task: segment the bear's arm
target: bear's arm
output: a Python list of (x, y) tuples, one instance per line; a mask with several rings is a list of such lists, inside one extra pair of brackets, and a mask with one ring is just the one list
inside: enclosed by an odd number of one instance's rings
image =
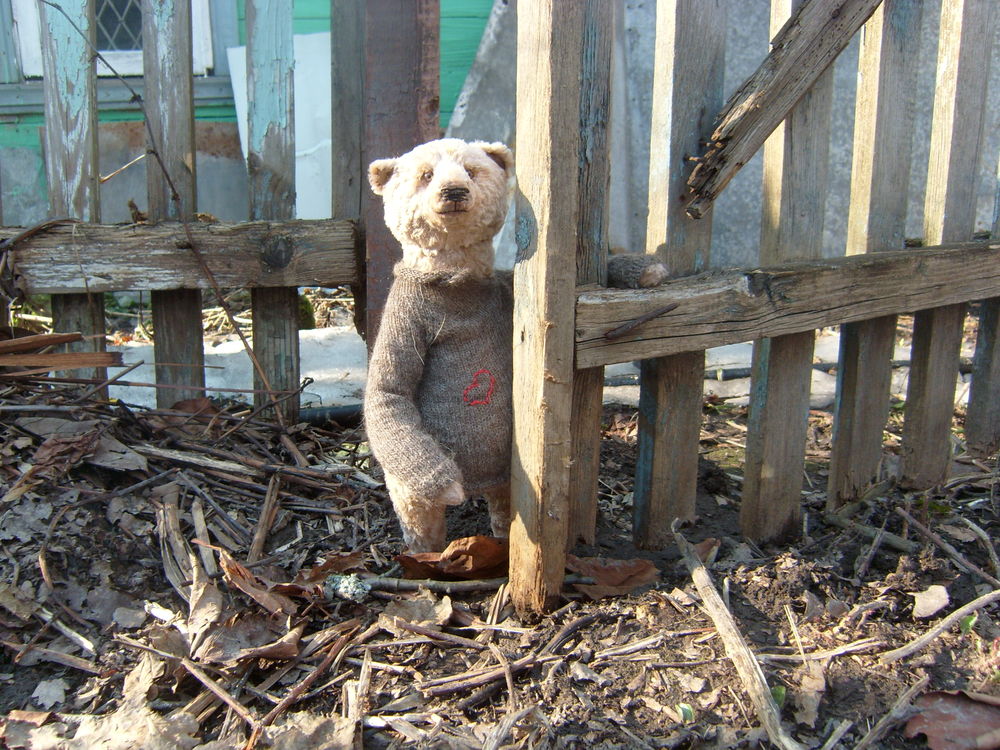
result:
[(370, 360), (364, 407), (366, 425), (371, 448), (384, 470), (405, 484), (409, 490), (429, 498), (437, 496), (453, 482), (462, 483), (462, 475), (456, 463), (445, 452), (434, 437), (425, 430), (417, 405), (415, 395), (422, 377), (428, 346), (428, 338), (422, 312), (401, 295), (390, 292)]

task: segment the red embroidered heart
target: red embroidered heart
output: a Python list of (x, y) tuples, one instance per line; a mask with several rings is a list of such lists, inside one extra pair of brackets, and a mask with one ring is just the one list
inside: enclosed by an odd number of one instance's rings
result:
[[(480, 369), (474, 374), (471, 382), (463, 391), (463, 401), (468, 405), (477, 405), (490, 404), (495, 387), (495, 379), (488, 369)], [(485, 387), (485, 393), (481, 392)], [(476, 393), (477, 389), (480, 393)]]

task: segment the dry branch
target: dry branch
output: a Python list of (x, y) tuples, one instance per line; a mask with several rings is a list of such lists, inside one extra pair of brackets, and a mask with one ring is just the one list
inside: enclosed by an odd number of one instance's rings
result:
[(802, 750), (802, 746), (786, 733), (780, 723), (780, 713), (758, 662), (746, 643), (732, 616), (725, 607), (706, 568), (696, 555), (691, 545), (674, 527), (675, 539), (702, 600), (705, 609), (712, 619), (730, 657), (757, 712), (758, 716), (772, 743), (787, 750)]
[(964, 617), (996, 601), (1000, 601), (1000, 590), (995, 590), (970, 602), (943, 619), (923, 635), (912, 641), (907, 645), (880, 655), (880, 663), (887, 664), (897, 661), (922, 649), (930, 643), (941, 633), (945, 631)]
[(835, 2), (817, 0), (803, 3), (771, 41), (772, 51), (757, 70), (731, 98), (719, 117), (719, 123), (711, 138), (709, 150), (699, 161), (688, 182), (695, 195), (686, 210), (692, 217), (699, 218), (741, 167), (753, 156), (806, 92), (833, 61), (879, 5), (882, 0), (842, 0)]

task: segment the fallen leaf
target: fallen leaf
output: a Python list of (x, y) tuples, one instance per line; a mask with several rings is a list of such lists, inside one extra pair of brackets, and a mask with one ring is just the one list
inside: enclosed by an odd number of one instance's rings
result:
[(924, 618), (931, 617), (949, 604), (950, 600), (946, 588), (940, 585), (931, 585), (926, 590), (910, 594), (914, 599), (913, 618)]
[(616, 596), (629, 594), (636, 588), (656, 582), (659, 578), (659, 573), (656, 567), (651, 561), (643, 559), (617, 560), (602, 558), (580, 558), (567, 554), (566, 567), (572, 572), (594, 579), (595, 584), (573, 584), (576, 589), (595, 600), (608, 596)]
[(225, 549), (212, 546), (219, 553), (219, 560), (225, 581), (230, 585), (242, 591), (260, 604), (272, 614), (294, 615), (297, 611), (297, 607), (291, 599), (284, 595), (272, 592), (248, 569), (234, 560)]
[(402, 554), (395, 557), (404, 569), (406, 578), (415, 579), (454, 580), (470, 580), (501, 577), (507, 574), (509, 555), (508, 541), (486, 536), (473, 536), (454, 540), (441, 553), (424, 553)]
[(93, 750), (98, 747), (107, 750), (191, 750), (200, 742), (193, 736), (198, 730), (198, 722), (190, 713), (178, 712), (167, 717), (161, 716), (145, 706), (127, 700), (120, 708), (110, 714), (100, 715), (85, 715), (75, 730), (64, 724), (48, 724), (30, 732), (31, 748), (57, 748), (61, 750)]
[(394, 617), (419, 625), (444, 625), (451, 619), (453, 612), (453, 606), (450, 597), (444, 596), (439, 600), (433, 593), (426, 589), (421, 589), (416, 595), (391, 602), (386, 608), (383, 615), (380, 619), (381, 624), (385, 618), (392, 629), (391, 621)]
[(693, 551), (701, 562), (706, 565), (710, 565), (714, 563), (721, 545), (721, 540), (709, 537), (693, 546)]
[(266, 736), (271, 750), (353, 750), (357, 721), (337, 716), (328, 716), (306, 712), (287, 714), (278, 725), (267, 729)]
[(802, 617), (802, 622), (810, 622), (820, 620), (825, 614), (825, 608), (821, 600), (814, 594), (810, 591), (806, 590), (803, 596), (805, 607)]
[(307, 624), (303, 622), (277, 640), (262, 646), (242, 650), (238, 653), (233, 661), (237, 661), (260, 658), (279, 661), (290, 660), (298, 656), (301, 651), (299, 642)]
[(35, 703), (43, 708), (48, 709), (58, 704), (65, 702), (66, 696), (66, 692), (69, 687), (68, 683), (62, 678), (54, 678), (56, 679), (44, 680), (39, 682), (31, 696), (31, 698)]
[(593, 682), (599, 687), (605, 687), (611, 684), (612, 680), (596, 672), (592, 669), (581, 662), (577, 661), (573, 661), (570, 666), (570, 676), (572, 680), (580, 682), (584, 681)]
[(322, 563), (304, 571), (300, 571), (292, 583), (301, 585), (321, 583), (331, 574), (340, 574), (350, 572), (362, 572), (366, 570), (364, 563), (365, 554), (362, 550), (351, 552), (332, 552), (328, 553)]
[(976, 535), (971, 529), (964, 527), (948, 524), (941, 524), (938, 529), (945, 532), (954, 539), (965, 542), (973, 542), (977, 539)]
[(810, 727), (815, 727), (818, 716), (819, 706), (826, 688), (825, 673), (821, 664), (814, 662), (809, 662), (803, 668), (799, 681), (799, 687), (793, 694), (794, 701), (798, 708), (794, 715), (797, 723)]
[(921, 734), (926, 736), (928, 747), (934, 750), (995, 750), (1000, 747), (1000, 736), (995, 736), (1000, 723), (1000, 698), (966, 692), (936, 691), (921, 695), (913, 702), (919, 713), (907, 722), (904, 732), (905, 738), (914, 738)]

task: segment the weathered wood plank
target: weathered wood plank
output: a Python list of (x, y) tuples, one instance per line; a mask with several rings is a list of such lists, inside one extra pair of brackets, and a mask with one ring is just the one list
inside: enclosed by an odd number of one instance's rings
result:
[[(907, 195), (897, 186), (909, 184), (910, 152), (916, 75), (923, 4), (920, 0), (886, 0), (867, 22), (862, 36), (859, 60), (847, 249), (853, 253), (904, 248)], [(844, 325), (841, 332), (836, 404), (827, 498), (831, 510), (860, 497), (877, 478), (882, 452), (882, 439), (890, 404), (891, 361), (895, 343), (896, 317), (890, 316)]]
[[(814, 343), (814, 333), (810, 331), (755, 342), (752, 364), (751, 391), (740, 524), (744, 535), (759, 542), (789, 538), (799, 531), (801, 512), (801, 493)], [(826, 198), (832, 98), (832, 69), (824, 70), (765, 144), (760, 262), (767, 264), (796, 259), (819, 259), (822, 255), (822, 229)], [(776, 38), (793, 12), (804, 5), (803, 0), (771, 0), (771, 32)]]
[[(716, 0), (662, 0), (657, 6), (652, 123), (646, 253), (655, 253), (675, 277), (700, 272), (708, 267), (712, 228), (709, 210), (700, 222), (691, 222), (677, 196), (684, 195), (692, 164), (687, 157), (699, 152), (713, 125), (711, 118), (722, 104), (726, 18), (725, 4)], [(686, 353), (644, 362), (641, 369), (638, 452), (634, 498), (633, 531), (637, 546), (656, 549), (672, 542), (671, 523), (675, 518), (692, 519), (695, 513), (703, 388), (704, 351)]]
[(806, 92), (849, 42), (882, 0), (818, 0), (804, 3), (772, 39), (772, 51), (757, 70), (731, 98), (719, 118), (719, 124), (712, 136), (712, 144), (688, 182), (694, 194), (687, 211), (697, 218), (725, 187), (739, 169), (750, 159)]
[[(153, 223), (170, 219), (186, 221), (192, 219), (197, 203), (196, 194), (191, 22), (190, 3), (179, 0), (143, 0), (143, 63), (146, 86), (147, 146), (157, 157), (147, 161), (148, 216)], [(157, 389), (157, 405), (164, 409), (177, 401), (202, 396), (204, 384), (204, 357), (201, 312), (202, 304), (201, 293), (198, 289), (153, 290), (151, 295), (157, 382), (187, 387), (180, 390)]]
[[(249, 213), (251, 219), (292, 219), (295, 213), (295, 168), (292, 4), (278, 0), (246, 0), (247, 52)], [(269, 288), (257, 287), (250, 291), (253, 314), (253, 349), (261, 371), (255, 367), (254, 380), (257, 390), (292, 391), (299, 387), (298, 292), (294, 286)], [(298, 420), (298, 399), (283, 400), (277, 407), (290, 424)], [(270, 401), (271, 395), (263, 391), (254, 396), (258, 407)]]
[[(88, 221), (99, 221), (100, 210), (95, 82), (94, 64), (89, 43), (94, 40), (93, 0), (86, 0), (61, 10), (41, 4), (42, 44), (44, 80), (45, 126), (43, 135), (50, 216), (70, 216)], [(78, 331), (86, 335), (84, 341), (66, 346), (68, 351), (104, 351), (104, 298), (83, 288), (78, 294), (52, 296), (53, 330), (61, 332)], [(73, 260), (78, 266), (90, 263), (91, 251), (86, 248), (78, 248)], [(105, 379), (107, 374), (103, 369), (80, 370), (77, 376)]]
[[(973, 365), (972, 380), (965, 424), (965, 432), (968, 449), (975, 455), (983, 457), (990, 456), (1000, 448), (1000, 297), (980, 301), (979, 327)], [(998, 164), (994, 218), (991, 235), (994, 240), (1000, 240), (1000, 164)]]
[(534, 61), (517, 67), (517, 145), (519, 262), (515, 268), (514, 352), (513, 358), (516, 387), (513, 400), (514, 426), (510, 584), (512, 602), (521, 610), (542, 611), (557, 602), (563, 578), (568, 527), (573, 367), (573, 301), (578, 220), (581, 60), (585, 5), (574, 0), (541, 0), (518, 7), (518, 59)]
[[(439, 137), (439, 33), (440, 17), (439, 0), (368, 0), (364, 5), (365, 56), (364, 99), (364, 123), (362, 161), (363, 170), (375, 159), (402, 155), (416, 145)], [(365, 309), (363, 331), (370, 347), (373, 343), (392, 279), (392, 269), (401, 256), (399, 244), (384, 225), (381, 200), (365, 187), (362, 193), (362, 220), (366, 241), (366, 287), (364, 297), (355, 301)]]
[(364, 0), (331, 0), (331, 44), (332, 104), (331, 134), (332, 138), (332, 217), (354, 219), (360, 216), (363, 192), (367, 189), (365, 167), (361, 161), (364, 89)]
[[(811, 262), (794, 263), (751, 271), (725, 271), (669, 281), (652, 290), (588, 290), (578, 293), (576, 322), (577, 366), (584, 368), (703, 349), (765, 337), (782, 335), (1000, 295), (1000, 242), (959, 244), (922, 250), (875, 253)], [(623, 337), (607, 340), (604, 333), (675, 303), (677, 307), (642, 324)]]
[[(975, 227), (975, 181), (968, 177), (975, 173), (981, 151), (986, 110), (990, 50), (996, 13), (995, 0), (957, 0), (942, 4), (939, 37), (938, 60), (924, 216), (924, 242), (935, 244), (970, 239)], [(928, 488), (945, 480), (951, 465), (950, 428), (965, 306), (960, 305), (921, 312), (915, 317), (909, 381), (901, 453), (903, 459), (901, 483), (910, 488)]]
[[(579, 229), (576, 258), (576, 283), (603, 283), (606, 279), (607, 250), (608, 190), (610, 171), (608, 136), (612, 42), (614, 19), (611, 5), (601, 0), (586, 0), (579, 113), (581, 128), (578, 183)], [(600, 430), (604, 376), (603, 367), (574, 371), (571, 416), (573, 468), (570, 479), (569, 545), (579, 540), (592, 545), (596, 537), (597, 492), (600, 463)]]
[[(211, 288), (193, 256), (186, 248), (188, 241), (183, 227), (175, 221), (151, 225), (116, 225), (78, 224), (53, 228), (18, 245), (12, 253), (20, 287), (28, 294), (128, 290)], [(221, 287), (333, 285), (355, 283), (360, 279), (354, 255), (355, 223), (343, 220), (300, 220), (283, 222), (195, 223), (189, 227), (206, 263)], [(0, 228), (0, 238), (7, 240), (21, 231), (15, 228)], [(78, 261), (84, 249), (91, 254), (84, 266)]]

